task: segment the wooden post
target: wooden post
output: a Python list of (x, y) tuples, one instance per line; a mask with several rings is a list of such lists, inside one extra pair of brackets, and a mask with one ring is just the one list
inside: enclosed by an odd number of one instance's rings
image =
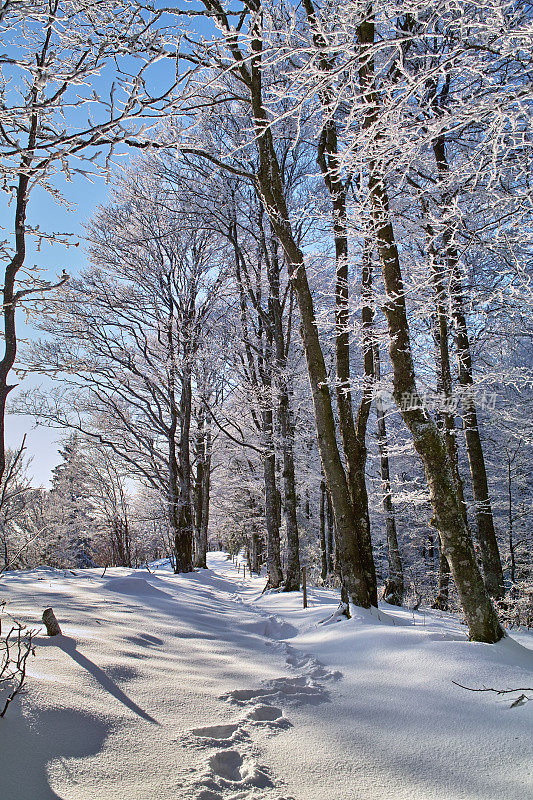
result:
[(307, 567), (303, 566), (302, 571), (302, 580), (303, 602), (303, 607), (304, 609), (308, 607), (307, 599), (307, 595), (306, 572), (306, 568)]
[(62, 635), (62, 631), (51, 607), (45, 609), (42, 616), (42, 620), (46, 627), (48, 636)]
[(243, 567), (243, 579), (246, 579), (246, 564), (244, 564)]

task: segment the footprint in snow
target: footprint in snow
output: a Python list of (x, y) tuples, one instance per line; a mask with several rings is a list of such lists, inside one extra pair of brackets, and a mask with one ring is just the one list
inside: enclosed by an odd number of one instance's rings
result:
[(294, 706), (313, 705), (319, 705), (330, 700), (329, 692), (320, 684), (310, 677), (305, 676), (294, 677), (284, 677), (266, 682), (263, 687), (252, 689), (242, 689), (234, 690), (221, 696), (221, 698), (240, 706), (248, 704), (259, 700), (267, 704), (280, 703)]
[(250, 625), (267, 638), (267, 645), (284, 654), (288, 667), (303, 674), (287, 676), (263, 682), (260, 687), (237, 689), (220, 696), (225, 700), (246, 710), (245, 716), (240, 721), (229, 724), (210, 725), (193, 729), (188, 737), (197, 746), (208, 748), (219, 748), (208, 759), (193, 788), (195, 800), (255, 800), (260, 797), (275, 800), (294, 800), (293, 797), (279, 795), (275, 791), (275, 785), (266, 767), (258, 765), (253, 757), (250, 733), (256, 728), (268, 729), (271, 733), (292, 727), (292, 723), (284, 716), (283, 706), (299, 707), (330, 702), (330, 693), (323, 684), (329, 681), (340, 680), (342, 673), (330, 670), (312, 655), (300, 653), (285, 641), (280, 641), (281, 637), (294, 635), (292, 626), (271, 616)]
[(242, 723), (237, 723), (233, 724), (224, 724), (201, 727), (192, 729), (188, 735), (182, 737), (182, 742), (189, 744), (197, 748), (202, 749), (217, 747), (218, 748), (228, 748), (233, 747), (238, 743), (248, 738), (249, 735)]

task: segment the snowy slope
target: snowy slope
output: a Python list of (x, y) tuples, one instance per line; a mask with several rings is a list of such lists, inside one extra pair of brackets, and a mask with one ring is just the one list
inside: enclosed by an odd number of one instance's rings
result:
[(31, 661), (27, 695), (15, 699), (0, 726), (0, 799), (5, 800), (138, 800), (195, 798), (199, 800), (412, 800), (529, 800), (533, 792), (530, 773), (532, 702), (510, 709), (513, 697), (464, 691), (452, 683), (453, 679), (468, 686), (532, 687), (532, 636), (523, 634), (491, 646), (466, 642), (466, 629), (453, 619), (389, 608), (360, 613), (351, 621), (335, 621), (337, 601), (333, 591), (310, 590), (311, 608), (301, 609), (301, 594), (261, 594), (265, 579), (242, 577), (223, 554), (213, 553), (206, 571), (176, 577), (163, 565), (151, 574), (145, 570), (89, 570), (73, 575), (50, 569), (8, 574), (0, 582), (0, 596), (9, 598), (9, 613), (37, 627), (42, 609), (51, 604), (63, 628), (63, 637), (37, 637), (37, 657)]

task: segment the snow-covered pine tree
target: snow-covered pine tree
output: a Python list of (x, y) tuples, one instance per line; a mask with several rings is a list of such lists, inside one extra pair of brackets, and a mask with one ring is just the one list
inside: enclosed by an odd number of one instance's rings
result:
[(59, 451), (62, 460), (54, 469), (52, 475), (52, 487), (50, 493), (50, 561), (58, 566), (73, 566), (84, 568), (93, 566), (91, 541), (93, 522), (93, 511), (88, 488), (88, 474), (83, 455), (82, 443), (78, 434), (74, 432), (65, 439)]

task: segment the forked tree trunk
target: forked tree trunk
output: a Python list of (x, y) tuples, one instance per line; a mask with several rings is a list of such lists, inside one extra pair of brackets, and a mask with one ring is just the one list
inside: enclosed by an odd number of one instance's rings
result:
[[(325, 364), (317, 330), (312, 297), (305, 270), (303, 255), (292, 234), (278, 171), (269, 131), (267, 128), (264, 134), (270, 141), (271, 147), (264, 153), (262, 161), (264, 169), (260, 170), (261, 191), (273, 226), (285, 252), (291, 280), (299, 304), (301, 323), (301, 333), (307, 364), (313, 401), (319, 449), (325, 477), (331, 497), (338, 540), (337, 555), (343, 585), (350, 602), (368, 608), (373, 600), (362, 564), (356, 523), (348, 483), (337, 445), (334, 419)], [(271, 173), (272, 167), (278, 177), (273, 180)]]
[[(430, 493), (436, 526), (455, 581), (472, 640), (495, 643), (504, 635), (479, 571), (471, 539), (465, 525), (444, 440), (422, 403), (417, 390), (411, 348), (403, 282), (399, 257), (390, 216), (388, 196), (380, 164), (370, 153), (368, 159), (368, 183), (374, 232), (380, 257), (387, 299), (384, 308), (390, 336), (390, 356), (393, 369), (393, 393), (423, 464)], [(375, 32), (371, 6), (366, 8), (366, 19), (360, 23), (358, 30), (360, 49), (359, 77), (361, 93), (366, 105), (363, 121), (363, 129), (373, 127), (378, 118), (379, 98), (374, 86), (374, 68), (372, 50)]]

